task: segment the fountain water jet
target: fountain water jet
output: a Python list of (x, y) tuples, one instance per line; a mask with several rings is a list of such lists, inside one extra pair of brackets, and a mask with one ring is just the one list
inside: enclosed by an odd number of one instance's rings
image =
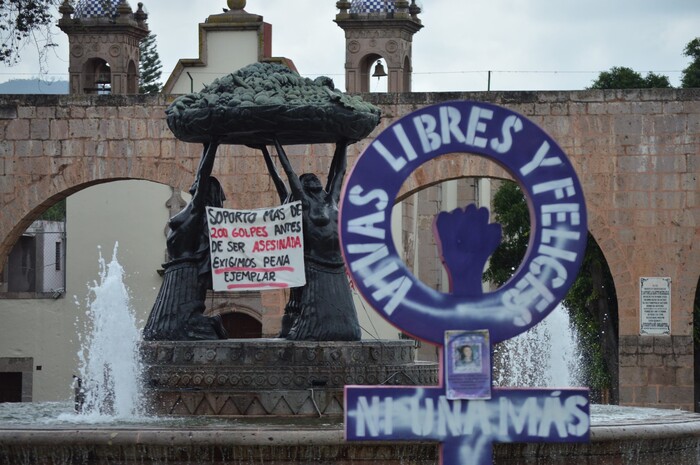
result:
[(79, 363), (79, 394), (82, 398), (81, 415), (94, 421), (132, 418), (139, 417), (144, 407), (142, 383), (143, 366), (139, 352), (141, 337), (130, 301), (129, 293), (124, 283), (124, 270), (117, 260), (118, 242), (114, 247), (111, 260), (108, 264), (100, 251), (99, 262), (99, 277), (88, 290), (86, 318), (82, 325), (81, 347), (78, 353)]
[(585, 383), (582, 377), (582, 355), (579, 350), (578, 336), (570, 321), (568, 310), (560, 303), (543, 321), (526, 332), (502, 343), (497, 349), (496, 358), (502, 363), (494, 373), (494, 384), (500, 386), (517, 386), (540, 387), (554, 386), (565, 387), (581, 386)]

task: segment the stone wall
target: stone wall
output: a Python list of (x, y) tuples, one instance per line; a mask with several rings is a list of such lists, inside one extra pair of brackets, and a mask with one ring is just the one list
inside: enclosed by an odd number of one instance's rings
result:
[[(614, 278), (619, 304), (620, 332), (626, 363), (632, 363), (626, 351), (635, 346), (642, 350), (649, 339), (639, 336), (639, 278), (656, 276), (672, 278), (672, 337), (653, 338), (654, 343), (667, 339), (671, 347), (684, 349), (674, 378), (659, 375), (670, 359), (659, 354), (637, 354), (639, 371), (622, 364), (620, 384), (622, 403), (692, 408), (692, 391), (686, 381), (693, 368), (691, 338), (693, 301), (700, 271), (700, 249), (692, 243), (699, 237), (698, 178), (700, 163), (700, 90), (655, 89), (615, 91), (382, 94), (365, 96), (383, 108), (384, 117), (377, 132), (413, 109), (439, 102), (462, 99), (490, 102), (518, 111), (542, 127), (565, 149), (581, 179), (589, 210), (589, 228), (605, 254)], [(25, 228), (46, 208), (65, 196), (90, 185), (117, 179), (146, 179), (187, 190), (193, 179), (201, 148), (175, 140), (167, 127), (163, 112), (171, 96), (89, 97), (67, 96), (0, 96), (0, 263)], [(249, 208), (276, 204), (276, 195), (258, 152), (242, 147), (223, 147), (214, 168), (229, 197), (226, 207)], [(405, 195), (438, 179), (471, 176), (507, 177), (502, 169), (477, 157), (446, 157), (416, 173), (406, 185)], [(313, 171), (325, 177), (333, 150), (327, 145), (288, 147), (288, 153), (298, 173)], [(371, 141), (371, 137), (351, 146), (349, 164)], [(654, 381), (657, 397), (642, 395), (641, 387)], [(284, 299), (271, 294), (264, 298), (268, 305), (279, 305)]]
[(691, 336), (643, 336), (627, 335), (620, 337), (620, 377), (625, 383), (621, 388), (621, 398), (625, 400), (625, 405), (644, 406), (661, 406), (668, 408), (693, 409), (689, 402), (693, 400), (694, 392), (693, 341)]

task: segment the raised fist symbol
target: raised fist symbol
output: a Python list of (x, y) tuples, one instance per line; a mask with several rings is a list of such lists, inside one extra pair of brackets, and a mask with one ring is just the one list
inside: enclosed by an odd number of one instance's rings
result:
[(442, 261), (447, 270), (450, 281), (450, 289), (453, 294), (468, 296), (479, 296), (483, 294), (482, 287), (482, 275), (486, 262), (501, 242), (501, 225), (497, 223), (489, 223), (489, 210), (484, 207), (478, 208), (473, 203), (464, 208), (458, 208), (450, 212), (442, 212), (437, 215), (434, 221), (433, 227)]

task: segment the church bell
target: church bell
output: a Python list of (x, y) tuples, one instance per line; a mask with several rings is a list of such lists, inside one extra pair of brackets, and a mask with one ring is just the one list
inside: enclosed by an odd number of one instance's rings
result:
[(378, 61), (375, 67), (374, 72), (371, 77), (376, 77), (379, 78), (388, 76), (381, 61)]

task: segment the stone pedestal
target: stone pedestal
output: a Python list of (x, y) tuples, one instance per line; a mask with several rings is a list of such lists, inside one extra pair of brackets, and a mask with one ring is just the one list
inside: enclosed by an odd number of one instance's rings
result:
[(142, 348), (146, 369), (146, 382), (155, 414), (177, 415), (262, 416), (332, 415), (341, 416), (343, 412), (343, 390), (345, 385), (437, 385), (439, 380), (437, 362), (416, 362), (416, 348), (413, 341), (301, 342), (278, 339), (241, 339), (237, 340), (184, 342), (144, 342)]

